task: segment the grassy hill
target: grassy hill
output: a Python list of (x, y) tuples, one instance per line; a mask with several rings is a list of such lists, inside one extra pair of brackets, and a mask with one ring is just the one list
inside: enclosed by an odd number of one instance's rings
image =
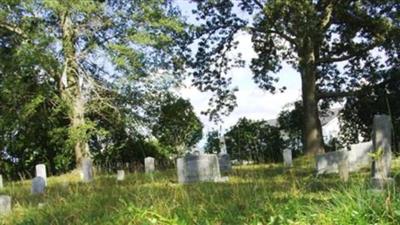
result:
[[(399, 185), (395, 189), (379, 193), (368, 189), (369, 170), (351, 174), (349, 183), (345, 184), (335, 175), (315, 177), (313, 168), (314, 164), (311, 159), (303, 158), (295, 160), (293, 169), (288, 170), (277, 164), (236, 166), (227, 183), (202, 183), (186, 185), (177, 184), (176, 170), (157, 172), (153, 176), (140, 173), (128, 174), (124, 182), (117, 182), (114, 175), (98, 175), (93, 183), (88, 184), (80, 183), (78, 175), (73, 173), (62, 176), (49, 178), (46, 194), (33, 197), (30, 193), (30, 181), (9, 183), (0, 193), (11, 195), (13, 199), (13, 212), (0, 219), (0, 224), (164, 224), (283, 224), (400, 224), (400, 200)], [(393, 173), (397, 184), (400, 184), (400, 160), (394, 160)]]

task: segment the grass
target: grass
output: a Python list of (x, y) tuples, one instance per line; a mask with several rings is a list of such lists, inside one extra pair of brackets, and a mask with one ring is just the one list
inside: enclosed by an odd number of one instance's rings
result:
[[(97, 176), (94, 182), (87, 184), (79, 182), (79, 176), (73, 173), (58, 177), (49, 178), (46, 194), (39, 196), (30, 196), (30, 181), (9, 183), (0, 193), (13, 196), (13, 213), (0, 218), (0, 224), (158, 224), (263, 224), (400, 224), (400, 195), (395, 189), (377, 193), (368, 189), (369, 170), (351, 175), (349, 182), (345, 184), (340, 181), (337, 175), (328, 175), (316, 178), (313, 172), (313, 163), (309, 158), (296, 159), (294, 169), (286, 169), (277, 164), (236, 166), (227, 183), (202, 183), (186, 185), (178, 185), (175, 170), (158, 172), (151, 176), (142, 173), (128, 174), (125, 181), (117, 182), (115, 176), (107, 175)], [(399, 185), (400, 161), (395, 161), (393, 167), (394, 177)]]

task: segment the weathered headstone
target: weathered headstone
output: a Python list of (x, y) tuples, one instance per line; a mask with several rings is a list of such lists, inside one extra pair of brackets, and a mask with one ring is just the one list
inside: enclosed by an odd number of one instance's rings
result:
[(91, 159), (86, 158), (82, 160), (82, 178), (83, 182), (91, 182), (93, 179), (93, 167)]
[(340, 178), (342, 181), (347, 182), (349, 178), (349, 161), (347, 157), (345, 157), (349, 155), (348, 154), (344, 157), (342, 158), (338, 165), (338, 169)]
[(11, 197), (6, 195), (0, 195), (0, 215), (3, 215), (7, 214), (11, 212)]
[(188, 183), (200, 181), (221, 181), (221, 176), (218, 158), (215, 154), (203, 154), (195, 155), (189, 154), (177, 160), (177, 169), (178, 179), (179, 183)]
[(223, 135), (221, 135), (219, 139), (220, 154), (227, 154), (227, 151), (225, 139)]
[(229, 154), (227, 153), (227, 149), (224, 135), (221, 135), (219, 139), (220, 154), (219, 152), (218, 157), (219, 162), (220, 172), (224, 174), (230, 172), (232, 168), (232, 165)]
[(32, 180), (31, 193), (34, 194), (43, 194), (45, 190), (45, 185), (46, 187), (45, 181), (43, 177), (36, 177)]
[(292, 167), (292, 150), (290, 149), (286, 149), (284, 150), (283, 151), (283, 156), (284, 162), (284, 166), (288, 167)]
[(369, 154), (370, 153), (372, 152), (373, 146), (372, 141), (368, 142), (366, 142), (350, 145), (350, 151), (348, 152), (349, 168), (350, 171), (357, 171), (362, 168), (369, 167), (371, 164), (371, 158)]
[(0, 190), (4, 188), (3, 183), (2, 175), (0, 173)]
[(387, 115), (375, 115), (373, 120), (373, 124), (372, 139), (374, 148), (373, 149), (374, 155), (372, 165), (372, 174), (371, 181), (373, 188), (381, 189), (388, 184), (393, 182), (393, 178), (390, 178), (391, 167), (392, 153), (391, 151), (392, 125), (390, 117)]
[(45, 181), (46, 187), (47, 185), (47, 177), (46, 168), (45, 164), (38, 164), (38, 166), (37, 164), (35, 168), (36, 170), (36, 177), (42, 177)]
[(125, 171), (123, 170), (118, 170), (117, 173), (117, 181), (123, 181), (125, 178)]
[(230, 158), (228, 154), (219, 154), (218, 156), (220, 171), (223, 174), (228, 173), (230, 172), (232, 168), (232, 164)]
[(145, 172), (147, 173), (151, 173), (155, 171), (155, 159), (152, 157), (147, 157), (144, 159), (145, 165)]
[(324, 154), (318, 155), (316, 157), (316, 163), (317, 175), (327, 173), (337, 173), (338, 171), (339, 164), (342, 160), (347, 159), (348, 159), (348, 151), (344, 150), (340, 150), (340, 151), (329, 152)]

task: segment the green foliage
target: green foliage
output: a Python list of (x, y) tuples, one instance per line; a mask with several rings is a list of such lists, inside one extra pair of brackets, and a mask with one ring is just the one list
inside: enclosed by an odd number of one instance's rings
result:
[(278, 128), (271, 126), (264, 120), (256, 121), (249, 120), (245, 118), (241, 118), (225, 135), (226, 140), (227, 150), (232, 159), (243, 160), (251, 160), (257, 162), (277, 162), (282, 161), (282, 152), (284, 148), (284, 143), (280, 135), (280, 132)]
[(393, 141), (394, 147), (393, 151), (397, 152), (400, 151), (399, 147), (400, 121), (400, 102), (398, 97), (400, 94), (400, 73), (398, 69), (394, 68), (390, 70), (374, 74), (377, 84), (365, 87), (353, 96), (347, 98), (345, 106), (341, 113), (340, 121), (341, 129), (340, 138), (342, 143), (349, 144), (358, 143), (360, 138), (365, 141), (369, 141), (371, 137), (372, 123), (374, 115), (379, 114), (386, 114), (391, 116), (393, 127)]
[(215, 130), (214, 130), (207, 133), (207, 137), (205, 146), (204, 147), (204, 151), (207, 153), (219, 153), (220, 151), (220, 145), (219, 136), (219, 132)]
[[(87, 143), (97, 160), (119, 160), (126, 155), (136, 155), (132, 160), (139, 160), (144, 157), (143, 149), (136, 147), (130, 150), (129, 143), (139, 143), (148, 146), (148, 140), (136, 130), (143, 128), (148, 129), (156, 117), (151, 112), (158, 102), (157, 97), (176, 83), (174, 75), (181, 66), (178, 57), (185, 47), (183, 43), (185, 25), (180, 18), (179, 11), (168, 1), (157, 0), (141, 1), (100, 1), (96, 0), (78, 1), (45, 0), (41, 1), (14, 1), (2, 0), (0, 4), (0, 101), (0, 169), (14, 179), (21, 175), (32, 175), (35, 163), (46, 163), (52, 174), (62, 173), (74, 167), (74, 146), (82, 146)], [(163, 151), (157, 154), (165, 155), (165, 148), (149, 147), (145, 152)], [(79, 108), (74, 104), (83, 101)], [(78, 124), (73, 123), (79, 118)]]
[[(158, 139), (161, 144), (174, 148), (176, 148), (172, 153), (179, 154), (183, 154), (182, 150), (185, 151), (189, 148), (194, 146), (202, 137), (202, 132), (203, 126), (200, 120), (196, 115), (190, 102), (181, 98), (177, 98), (171, 95), (168, 95), (165, 100), (162, 104), (160, 110), (160, 114), (158, 119), (154, 125), (152, 132), (154, 136)], [(184, 146), (183, 149), (176, 149), (179, 146)]]
[(284, 110), (279, 113), (278, 120), (279, 127), (283, 134), (283, 138), (285, 143), (285, 147), (291, 149), (295, 154), (303, 152), (302, 137), (303, 139), (303, 108), (302, 103), (303, 102), (299, 101), (294, 103), (294, 108), (291, 110)]

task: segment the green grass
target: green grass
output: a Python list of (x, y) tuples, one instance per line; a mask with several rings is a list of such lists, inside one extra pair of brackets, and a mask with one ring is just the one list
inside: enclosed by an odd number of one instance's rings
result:
[[(129, 174), (124, 182), (117, 182), (115, 176), (105, 175), (97, 176), (95, 182), (88, 184), (80, 183), (76, 173), (50, 178), (46, 194), (41, 196), (30, 196), (30, 181), (9, 183), (1, 193), (11, 195), (13, 199), (13, 212), (0, 219), (0, 224), (162, 224), (280, 224), (400, 224), (400, 196), (396, 190), (390, 190), (379, 193), (368, 189), (369, 170), (351, 175), (349, 183), (345, 184), (340, 181), (337, 175), (330, 175), (315, 178), (313, 168), (314, 162), (305, 158), (295, 160), (295, 168), (288, 170), (277, 164), (240, 166), (235, 167), (228, 183), (202, 183), (186, 185), (178, 185), (175, 170), (154, 173), (154, 176), (143, 174)], [(395, 161), (393, 167), (394, 177), (399, 185), (400, 161)], [(62, 180), (69, 180), (69, 185), (65, 184)], [(44, 204), (39, 207), (39, 202)]]

